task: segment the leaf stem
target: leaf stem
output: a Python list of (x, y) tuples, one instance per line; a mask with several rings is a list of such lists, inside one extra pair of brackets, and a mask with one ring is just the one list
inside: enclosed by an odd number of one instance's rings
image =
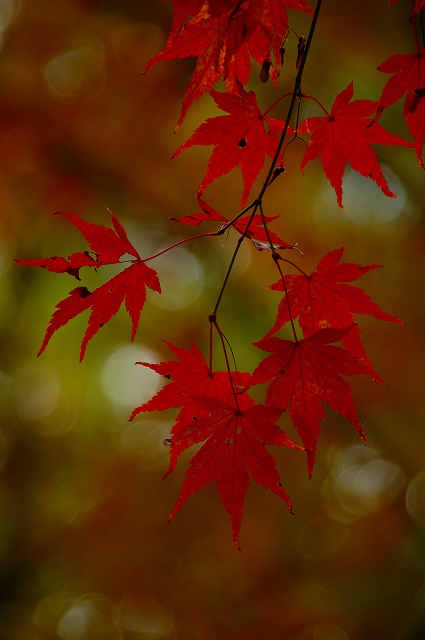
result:
[(273, 253), (273, 259), (279, 271), (282, 281), (285, 293), (285, 298), (287, 303), (288, 311), (289, 316), (294, 337), (295, 344), (299, 343), (293, 318), (290, 304), (288, 296), (288, 292), (284, 276), (280, 267), (279, 263), (280, 257), (278, 253)]
[(294, 88), (291, 101), (289, 106), (285, 123), (276, 151), (270, 167), (257, 200), (257, 201), (261, 201), (264, 194), (268, 186), (274, 170), (278, 161), (293, 111), (297, 97), (300, 97), (301, 91), (301, 81), (305, 65), (316, 26), (319, 13), (321, 8), (322, 0), (318, 0), (316, 6), (314, 14), (306, 42), (305, 49), (297, 75), (295, 79)]
[(263, 119), (280, 101), (292, 95), (292, 93), (286, 93), (278, 98), (266, 111), (261, 114), (261, 118)]
[(235, 389), (234, 384), (233, 378), (232, 378), (230, 366), (223, 334), (217, 322), (216, 315), (213, 313), (209, 315), (210, 326), (214, 325), (219, 335), (222, 346), (228, 374), (231, 387), (237, 410), (240, 411), (240, 409)]
[[(316, 26), (322, 2), (322, 0), (318, 0), (306, 42), (305, 49), (296, 77), (293, 91), (284, 126), (277, 148), (265, 180), (258, 196), (249, 208), (254, 207), (253, 211), (244, 231), (240, 237), (231, 260), (222, 286), (216, 303), (212, 312), (215, 316), (226, 286), (238, 252), (242, 242), (248, 231), (257, 210), (262, 204), (262, 199), (265, 192), (269, 185), (278, 161), (285, 138), (297, 98), (301, 96), (301, 81), (305, 65)], [(267, 234), (274, 259), (280, 259), (277, 253), (274, 253), (274, 248), (269, 235), (266, 222), (261, 207), (260, 209), (262, 214), (264, 227)], [(297, 342), (294, 324), (291, 317), (295, 337)]]
[(291, 261), (285, 258), (279, 258), (283, 261), (290, 264), (294, 267), (302, 274), (307, 278), (309, 278), (309, 275), (304, 272), (298, 265)]
[(221, 288), (215, 305), (211, 315), (216, 315), (222, 297), (226, 286), (235, 261), (237, 255), (239, 251), (241, 245), (249, 229), (249, 227), (256, 213), (259, 204), (258, 200), (253, 203), (253, 211), (247, 224), (243, 232), (239, 238), (234, 252), (229, 265)]
[(262, 205), (262, 204), (261, 200), (259, 206), (263, 224), (268, 241), (272, 252), (272, 256), (275, 252), (275, 249), (272, 241), (266, 221)]
[(315, 97), (310, 95), (303, 94), (299, 97), (310, 99), (316, 102), (318, 105), (328, 117), (330, 117), (330, 113), (326, 110), (322, 103), (316, 98)]
[(158, 257), (171, 250), (187, 242), (195, 239), (199, 239), (205, 237), (212, 237), (220, 235), (225, 231), (225, 227), (221, 227), (218, 231), (205, 233), (185, 238), (150, 256), (141, 260), (142, 262), (146, 262)]
[(412, 18), (411, 20), (414, 33), (414, 35), (416, 47), (417, 52), (419, 53), (420, 49), (419, 39), (417, 30), (417, 26), (415, 17), (414, 12), (415, 4), (414, 0), (411, 0), (412, 12)]
[(213, 351), (213, 328), (212, 330), (214, 318), (211, 314), (209, 317), (210, 326), (209, 347), (209, 372), (211, 375), (212, 371)]
[(171, 250), (187, 242), (205, 237), (214, 237), (219, 236), (224, 234), (226, 230), (232, 226), (234, 222), (238, 220), (242, 216), (255, 206), (255, 202), (252, 203), (242, 211), (236, 215), (233, 219), (228, 222), (220, 227), (217, 231), (199, 234), (185, 238), (171, 245), (147, 258), (141, 260), (142, 262), (146, 262), (158, 257)]

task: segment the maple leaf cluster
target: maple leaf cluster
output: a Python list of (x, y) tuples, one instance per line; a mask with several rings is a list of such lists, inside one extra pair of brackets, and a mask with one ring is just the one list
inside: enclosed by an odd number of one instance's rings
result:
[[(260, 76), (263, 80), (264, 65), (268, 60), (274, 82), (279, 76), (285, 42), (288, 36), (288, 16), (286, 8), (313, 13), (305, 1), (254, 0), (243, 2), (232, 0), (217, 0), (208, 2), (176, 2), (173, 27), (165, 47), (146, 64), (146, 72), (157, 62), (192, 56), (197, 57), (197, 63), (185, 97), (177, 128), (181, 125), (190, 105), (205, 92), (209, 93), (218, 107), (230, 115), (209, 118), (172, 154), (174, 159), (184, 150), (196, 145), (214, 146), (205, 175), (198, 189), (198, 198), (214, 180), (240, 166), (244, 185), (240, 206), (245, 207), (250, 192), (267, 156), (273, 158), (278, 151), (279, 139), (286, 122), (267, 115), (274, 105), (261, 112), (254, 90), (246, 92), (243, 87), (248, 82), (251, 72), (250, 57), (262, 66)], [(324, 173), (336, 192), (338, 206), (343, 207), (342, 179), (347, 162), (360, 174), (373, 180), (387, 197), (396, 197), (389, 188), (372, 145), (399, 145), (416, 148), (418, 162), (423, 166), (422, 150), (425, 133), (425, 83), (424, 48), (413, 54), (393, 56), (379, 66), (378, 71), (396, 74), (385, 86), (380, 100), (353, 100), (353, 82), (337, 96), (329, 112), (319, 103), (326, 115), (307, 119), (298, 125), (295, 133), (288, 128), (285, 133), (311, 134), (301, 165), (302, 172), (308, 162), (321, 156)], [(403, 112), (414, 143), (393, 135), (376, 122), (384, 110), (407, 93)], [(211, 88), (222, 76), (226, 82), (224, 94)], [(424, 7), (419, 0), (414, 6), (412, 18)], [(280, 154), (278, 161), (283, 168), (283, 158)], [(274, 55), (274, 64), (269, 61), (272, 51)]]
[[(150, 400), (134, 410), (130, 420), (142, 412), (180, 408), (170, 439), (170, 466), (164, 478), (175, 468), (179, 455), (191, 445), (205, 442), (190, 462), (177, 503), (169, 519), (194, 492), (215, 480), (223, 504), (231, 517), (235, 544), (239, 547), (239, 535), (244, 498), (250, 482), (249, 475), (257, 482), (283, 499), (292, 511), (291, 503), (282, 485), (275, 461), (264, 445), (286, 446), (307, 451), (308, 473), (312, 474), (321, 422), (324, 418), (323, 402), (345, 417), (354, 425), (361, 437), (365, 438), (357, 416), (349, 383), (342, 377), (365, 374), (382, 383), (364, 349), (354, 314), (367, 314), (379, 319), (403, 324), (401, 320), (384, 312), (360, 289), (348, 284), (379, 265), (362, 266), (340, 262), (345, 247), (326, 254), (309, 276), (297, 267), (300, 273), (286, 275), (267, 288), (283, 292), (273, 327), (255, 346), (269, 353), (252, 373), (226, 370), (214, 371), (211, 363), (207, 364), (198, 348), (193, 343), (190, 352), (167, 343), (178, 360), (158, 363), (140, 363), (171, 381)], [(132, 255), (131, 264), (92, 292), (81, 286), (74, 289), (58, 305), (50, 320), (39, 353), (43, 352), (55, 331), (81, 313), (90, 309), (88, 326), (81, 343), (80, 360), (84, 358), (87, 344), (100, 328), (114, 316), (123, 302), (132, 322), (132, 340), (135, 335), (146, 298), (146, 286), (159, 293), (161, 289), (157, 273), (142, 259), (114, 214), (110, 212), (114, 229), (86, 222), (70, 214), (58, 212), (76, 226), (87, 240), (90, 250), (71, 254), (67, 259), (57, 256), (41, 259), (17, 260), (20, 264), (38, 266), (55, 273), (66, 273), (80, 280), (80, 269), (115, 264), (126, 254)], [(276, 423), (284, 412), (288, 413), (303, 445), (293, 443)], [(297, 317), (303, 339), (283, 340), (274, 335)], [(265, 405), (256, 404), (249, 394), (250, 387), (269, 382)], [(214, 316), (212, 322), (221, 334)]]
[[(291, 501), (284, 490), (275, 459), (266, 446), (288, 446), (306, 453), (308, 474), (312, 475), (325, 404), (351, 422), (362, 439), (367, 439), (358, 418), (348, 378), (365, 373), (375, 382), (383, 383), (364, 349), (356, 316), (366, 314), (380, 320), (403, 324), (400, 319), (381, 310), (362, 289), (350, 284), (381, 265), (361, 265), (341, 261), (345, 247), (328, 252), (309, 275), (281, 253), (297, 248), (268, 227), (279, 217), (264, 215), (263, 194), (284, 170), (283, 138), (309, 135), (300, 170), (320, 156), (325, 175), (335, 191), (338, 205), (343, 208), (343, 176), (347, 162), (359, 173), (373, 180), (386, 196), (393, 197), (372, 145), (396, 145), (415, 148), (419, 165), (424, 166), (422, 151), (425, 133), (425, 49), (388, 58), (377, 70), (392, 74), (378, 100), (353, 100), (354, 90), (352, 81), (338, 94), (328, 112), (318, 100), (301, 92), (302, 74), (321, 3), (317, 2), (315, 16), (305, 0), (174, 0), (174, 21), (165, 47), (146, 64), (146, 72), (157, 62), (192, 56), (197, 58), (177, 126), (181, 125), (190, 106), (206, 92), (226, 115), (209, 118), (174, 153), (173, 158), (194, 145), (210, 145), (214, 147), (196, 197), (201, 210), (178, 219), (180, 223), (193, 227), (205, 222), (219, 223), (220, 229), (186, 238), (152, 256), (142, 259), (114, 214), (109, 211), (114, 229), (84, 221), (71, 213), (57, 212), (81, 231), (89, 248), (69, 256), (19, 260), (19, 264), (38, 266), (54, 273), (65, 273), (79, 280), (82, 267), (98, 269), (106, 265), (124, 265), (120, 272), (93, 291), (78, 285), (57, 307), (50, 320), (38, 355), (42, 353), (55, 332), (82, 312), (91, 311), (81, 345), (80, 360), (84, 358), (88, 342), (124, 303), (132, 323), (131, 340), (135, 337), (148, 288), (161, 294), (158, 274), (147, 262), (187, 241), (206, 236), (219, 236), (232, 227), (240, 236), (228, 272), (209, 321), (210, 329), (209, 361), (192, 342), (190, 351), (165, 341), (177, 359), (156, 363), (139, 362), (169, 381), (154, 397), (135, 409), (129, 419), (149, 411), (179, 410), (167, 444), (170, 448), (170, 464), (164, 478), (174, 471), (181, 453), (193, 445), (202, 445), (191, 460), (170, 521), (189, 496), (215, 480), (221, 501), (231, 518), (234, 542), (238, 548), (243, 505), (251, 479), (278, 495), (292, 511)], [(252, 373), (231, 370), (225, 338), (217, 321), (217, 311), (238, 249), (243, 239), (250, 239), (258, 251), (269, 250), (280, 277), (266, 288), (281, 293), (274, 324), (254, 346), (267, 354)], [(278, 80), (290, 31), (287, 9), (301, 11), (313, 17), (308, 38), (299, 37), (294, 89), (265, 110), (260, 109), (255, 92), (244, 90), (251, 74), (251, 61), (259, 65), (261, 81)], [(231, 221), (204, 200), (204, 193), (211, 183), (236, 167), (240, 167), (244, 185), (240, 211)], [(384, 110), (406, 95), (403, 111), (413, 144), (385, 130), (377, 121)], [(313, 99), (325, 114), (296, 123), (290, 122), (297, 100)], [(272, 162), (258, 197), (247, 206), (249, 194), (268, 157)], [(213, 339), (217, 334), (227, 367), (217, 372), (213, 366)], [(300, 445), (290, 440), (278, 423), (286, 413), (300, 438)], [(285, 121), (268, 115), (278, 102), (287, 97), (291, 100)], [(249, 393), (254, 386), (268, 384), (264, 404), (257, 404)], [(411, 24), (425, 6), (418, 0), (413, 6)], [(289, 326), (293, 340), (283, 339), (275, 334)], [(222, 78), (225, 92), (212, 88)], [(287, 264), (296, 269), (296, 273), (282, 273)]]
[(177, 128), (181, 125), (190, 106), (215, 84), (221, 78), (225, 79), (227, 93), (238, 93), (238, 86), (247, 84), (251, 73), (251, 58), (261, 65), (269, 69), (273, 77), (279, 76), (283, 43), (286, 39), (289, 26), (287, 8), (303, 11), (312, 15), (312, 11), (305, 0), (190, 0), (174, 0), (174, 19), (172, 28), (165, 47), (148, 62), (145, 69), (146, 72), (157, 62), (192, 56), (198, 59), (187, 90)]

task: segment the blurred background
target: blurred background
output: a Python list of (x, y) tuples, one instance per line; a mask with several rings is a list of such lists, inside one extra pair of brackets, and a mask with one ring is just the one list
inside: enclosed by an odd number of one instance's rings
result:
[[(274, 494), (254, 485), (247, 494), (241, 532), (242, 553), (233, 546), (230, 521), (212, 485), (190, 498), (168, 527), (167, 518), (176, 501), (191, 452), (182, 456), (176, 472), (162, 482), (169, 451), (162, 443), (169, 434), (175, 414), (143, 414), (129, 424), (130, 412), (160, 388), (159, 376), (133, 363), (171, 359), (163, 338), (186, 349), (192, 340), (207, 355), (209, 320), (237, 235), (189, 243), (149, 264), (159, 272), (164, 294), (149, 294), (134, 344), (130, 342), (130, 321), (123, 309), (90, 341), (84, 363), (77, 362), (87, 314), (58, 331), (41, 357), (35, 358), (55, 304), (77, 285), (71, 277), (15, 264), (12, 259), (65, 255), (88, 248), (82, 236), (67, 220), (51, 215), (56, 210), (67, 211), (93, 223), (110, 225), (106, 206), (114, 211), (143, 257), (195, 232), (168, 219), (198, 211), (195, 198), (211, 149), (193, 147), (171, 162), (171, 154), (203, 120), (220, 113), (207, 95), (194, 105), (178, 134), (172, 135), (193, 66), (192, 59), (157, 65), (145, 76), (141, 73), (148, 59), (164, 46), (174, 7), (168, 0), (36, 0), (0, 0), (0, 412), (0, 638), (6, 640), (255, 640), (422, 640), (425, 636), (425, 493), (424, 176), (411, 149), (379, 147), (378, 153), (396, 200), (385, 198), (375, 184), (347, 169), (344, 180), (345, 210), (340, 211), (318, 160), (299, 173), (304, 144), (296, 140), (285, 152), (287, 172), (267, 191), (266, 215), (282, 215), (275, 228), (290, 244), (298, 242), (305, 256), (289, 255), (309, 273), (326, 252), (346, 244), (345, 261), (385, 266), (366, 275), (359, 283), (385, 311), (404, 318), (405, 327), (359, 317), (366, 349), (387, 388), (361, 378), (352, 380), (359, 416), (370, 442), (363, 447), (351, 424), (329, 411), (322, 429), (313, 479), (308, 479), (304, 454), (291, 450), (273, 451), (284, 485), (294, 504), (295, 517)], [(375, 70), (390, 55), (414, 51), (408, 0), (346, 3), (326, 0), (323, 7), (302, 87), (329, 108), (337, 94), (354, 80), (355, 99), (378, 99), (387, 77)], [(219, 323), (234, 348), (239, 370), (252, 370), (263, 355), (248, 344), (261, 338), (274, 321), (279, 295), (260, 288), (278, 279), (270, 257), (246, 244), (241, 251), (220, 309)], [(239, 211), (242, 183), (238, 169), (209, 187), (205, 200), (229, 218)], [(292, 91), (297, 37), (291, 36), (278, 89)], [(410, 138), (401, 115), (401, 101), (386, 112), (380, 121), (395, 134)], [(280, 95), (271, 84), (261, 85), (256, 67), (251, 82), (263, 110)], [(107, 266), (97, 273), (82, 273), (84, 286), (96, 287), (117, 272)], [(307, 35), (309, 17), (290, 13), (296, 33)], [(319, 115), (316, 104), (305, 102), (300, 117)], [(291, 437), (296, 437), (285, 415), (280, 422)], [(286, 106), (282, 102), (272, 115), (284, 118)]]

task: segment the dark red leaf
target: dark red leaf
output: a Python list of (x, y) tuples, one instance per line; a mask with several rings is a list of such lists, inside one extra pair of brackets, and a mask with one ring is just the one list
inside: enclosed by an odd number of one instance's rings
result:
[[(297, 319), (305, 337), (311, 336), (322, 328), (329, 327), (342, 329), (356, 322), (353, 314), (370, 315), (378, 319), (403, 324), (400, 319), (382, 311), (362, 289), (345, 283), (356, 280), (369, 271), (380, 267), (380, 265), (361, 266), (353, 263), (339, 263), (346, 247), (342, 247), (325, 255), (311, 274), (290, 274), (284, 276), (288, 297), (284, 296), (279, 304), (277, 317), (274, 325), (267, 335), (273, 334), (290, 321), (288, 306), (289, 301), (292, 317)], [(344, 346), (368, 368), (368, 372), (375, 381), (382, 382), (373, 369), (372, 363), (366, 354), (359, 336), (361, 330), (355, 325), (351, 331), (343, 335), (341, 339)], [(268, 287), (273, 290), (286, 291), (282, 280)]]
[(308, 471), (311, 476), (315, 458), (317, 441), (320, 431), (320, 421), (325, 418), (322, 402), (326, 402), (334, 411), (339, 412), (353, 424), (361, 437), (366, 439), (357, 417), (350, 386), (341, 376), (350, 376), (356, 374), (369, 373), (368, 368), (345, 349), (329, 344), (343, 339), (352, 329), (352, 325), (343, 329), (322, 329), (309, 337), (295, 343), (289, 340), (284, 340), (274, 337), (268, 337), (253, 344), (259, 348), (271, 352), (258, 366), (252, 376), (251, 385), (260, 384), (271, 381), (266, 396), (266, 404), (288, 412), (297, 431), (307, 451)]
[(138, 363), (150, 368), (171, 381), (150, 400), (133, 411), (130, 420), (140, 412), (182, 407), (171, 433), (170, 446), (170, 465), (164, 477), (168, 476), (175, 468), (180, 454), (192, 445), (206, 441), (190, 462), (177, 503), (170, 516), (171, 520), (187, 498), (216, 479), (221, 501), (231, 517), (234, 543), (239, 547), (239, 534), (243, 505), (251, 474), (254, 481), (271, 490), (285, 501), (291, 510), (290, 501), (281, 484), (275, 461), (265, 448), (265, 444), (302, 448), (292, 442), (275, 423), (282, 413), (280, 409), (255, 404), (254, 400), (242, 390), (249, 382), (249, 373), (211, 371), (197, 347), (192, 342), (191, 351), (178, 348), (167, 342), (168, 346), (179, 359), (158, 364)]

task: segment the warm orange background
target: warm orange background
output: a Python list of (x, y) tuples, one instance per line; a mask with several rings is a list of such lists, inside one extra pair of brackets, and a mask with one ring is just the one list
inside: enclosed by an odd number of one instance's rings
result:
[[(377, 149), (398, 200), (385, 199), (376, 185), (347, 171), (344, 184), (346, 211), (339, 211), (318, 160), (299, 173), (304, 144), (295, 141), (286, 151), (287, 174), (274, 184), (264, 201), (267, 215), (282, 214), (278, 232), (304, 250), (303, 269), (310, 271), (324, 253), (347, 243), (346, 260), (363, 264), (380, 263), (384, 268), (366, 275), (361, 284), (384, 310), (404, 318), (406, 328), (359, 317), (366, 347), (387, 387), (380, 388), (366, 379), (353, 380), (359, 416), (370, 441), (365, 448), (350, 424), (330, 411), (323, 427), (314, 475), (308, 480), (304, 455), (294, 451), (274, 451), (284, 486), (294, 502), (295, 516), (270, 492), (252, 485), (246, 500), (239, 554), (232, 543), (230, 522), (213, 485), (189, 499), (169, 527), (166, 519), (177, 498), (189, 455), (183, 456), (176, 471), (162, 482), (169, 452), (162, 444), (172, 425), (173, 415), (148, 415), (128, 424), (128, 414), (158, 388), (155, 375), (133, 365), (134, 361), (170, 358), (162, 338), (187, 349), (191, 338), (207, 354), (209, 313), (212, 309), (237, 235), (193, 242), (150, 265), (158, 270), (165, 294), (150, 294), (134, 345), (130, 341), (130, 321), (123, 310), (92, 339), (82, 364), (77, 355), (88, 317), (78, 318), (57, 333), (40, 359), (36, 355), (55, 304), (78, 284), (69, 277), (15, 264), (11, 259), (64, 255), (87, 248), (81, 234), (64, 219), (50, 215), (56, 210), (68, 211), (94, 223), (110, 224), (105, 205), (114, 211), (144, 257), (193, 232), (167, 219), (198, 211), (194, 197), (205, 170), (210, 149), (192, 148), (171, 163), (169, 157), (203, 120), (219, 113), (207, 96), (194, 105), (179, 133), (172, 135), (194, 61), (188, 60), (158, 65), (145, 76), (140, 73), (148, 59), (163, 46), (173, 14), (169, 0), (60, 0), (0, 0), (0, 295), (1, 299), (0, 550), (0, 638), (7, 640), (259, 640), (421, 640), (425, 635), (425, 508), (424, 175), (410, 149)], [(389, 8), (386, 1), (346, 3), (325, 0), (302, 88), (330, 107), (336, 95), (354, 79), (355, 98), (377, 99), (386, 79), (375, 67), (391, 55), (413, 51), (408, 0)], [(240, 370), (252, 370), (262, 355), (248, 344), (261, 338), (274, 319), (278, 295), (260, 288), (278, 279), (269, 257), (245, 246), (220, 308), (220, 324), (232, 344)], [(205, 198), (228, 218), (237, 212), (241, 194), (241, 174), (236, 170), (209, 188)], [(296, 36), (290, 36), (279, 91), (292, 90)], [(256, 66), (251, 83), (264, 110), (279, 94), (271, 85), (261, 86)], [(408, 138), (399, 102), (381, 120), (393, 132)], [(83, 284), (94, 288), (116, 272), (107, 268), (88, 275)], [(291, 14), (296, 32), (307, 34), (308, 18)], [(316, 105), (304, 102), (301, 115), (319, 115)], [(281, 425), (295, 438), (285, 415)], [(284, 118), (284, 105), (272, 115)]]

